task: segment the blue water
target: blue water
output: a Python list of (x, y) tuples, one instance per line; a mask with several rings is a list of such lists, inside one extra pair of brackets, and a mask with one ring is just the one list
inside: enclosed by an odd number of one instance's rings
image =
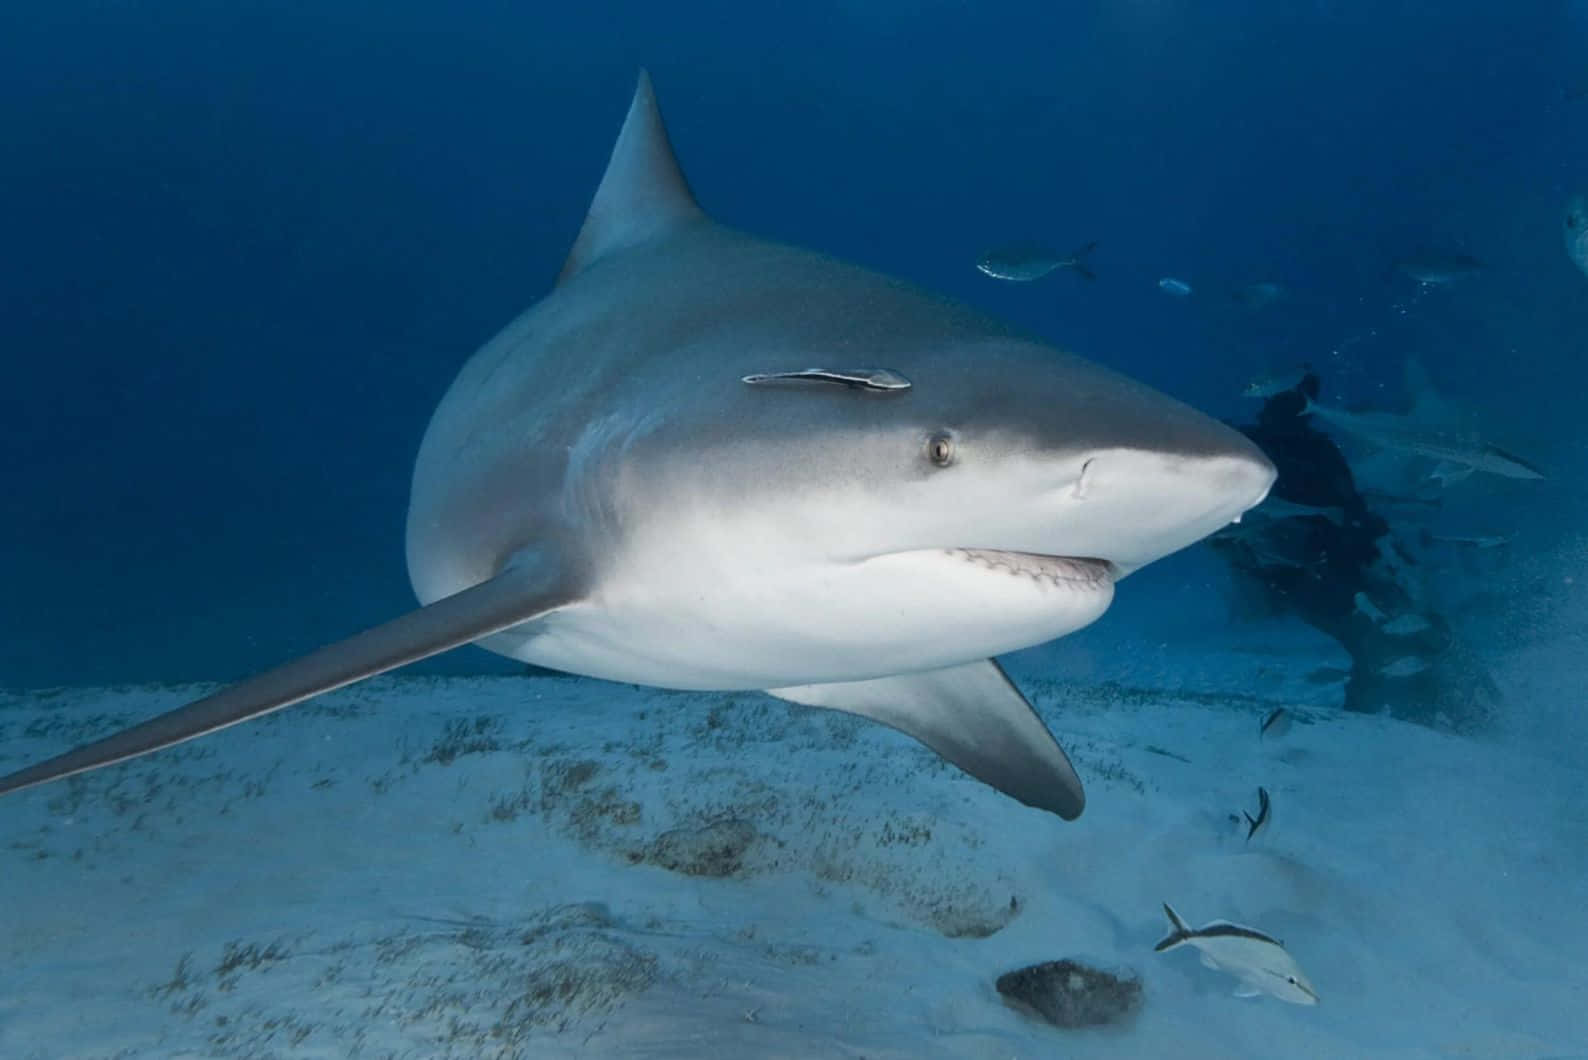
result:
[[(1588, 184), (1588, 4), (1190, 2), (677, 4), (107, 3), (25, 0), (0, 8), (0, 476), (0, 686), (229, 678), (280, 660), (409, 608), (401, 540), (409, 468), (430, 411), (465, 356), (550, 286), (583, 215), (641, 64), (652, 68), (679, 154), (703, 205), (723, 221), (851, 258), (969, 300), (1224, 416), (1240, 412), (1235, 394), (1257, 366), (1328, 357), (1334, 396), (1394, 403), (1404, 355), (1419, 354), (1451, 393), (1478, 402), (1556, 473), (1550, 494), (1512, 494), (1503, 518), (1547, 549), (1580, 520), (1588, 282), (1564, 257), (1559, 226), (1566, 196)], [(1095, 286), (1065, 275), (1036, 286), (997, 285), (971, 268), (985, 245), (1027, 237), (1067, 247), (1098, 239)], [(1492, 267), (1471, 285), (1418, 298), (1388, 263), (1423, 244), (1473, 253)], [(1224, 291), (1259, 279), (1280, 281), (1297, 296), (1258, 315), (1236, 312)], [(424, 665), (456, 673), (509, 665), (470, 648)], [(1154, 286), (1160, 275), (1186, 279), (1197, 295), (1170, 300)]]

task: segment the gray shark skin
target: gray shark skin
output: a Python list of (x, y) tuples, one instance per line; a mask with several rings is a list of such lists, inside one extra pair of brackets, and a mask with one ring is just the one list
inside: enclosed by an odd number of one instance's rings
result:
[(415, 465), (407, 530), (407, 561), (421, 609), (127, 730), (0, 779), (0, 795), (151, 752), (468, 642), (529, 663), (588, 676), (679, 689), (763, 689), (788, 700), (861, 714), (910, 734), (962, 769), (1024, 803), (1073, 819), (1085, 805), (1081, 784), (1057, 742), (991, 657), (1070, 633), (1103, 614), (1121, 577), (1214, 531), (1264, 499), (1276, 472), (1240, 433), (1143, 386), (901, 282), (809, 252), (765, 242), (715, 224), (698, 207), (674, 159), (648, 78), (643, 73), (604, 177), (556, 287), (468, 360), (433, 415)]

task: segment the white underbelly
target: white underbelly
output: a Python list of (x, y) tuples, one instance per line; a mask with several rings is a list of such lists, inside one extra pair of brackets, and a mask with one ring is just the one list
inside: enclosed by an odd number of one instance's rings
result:
[(1027, 647), (1078, 630), (1101, 616), (1113, 598), (1113, 581), (1092, 565), (1039, 556), (963, 550), (930, 550), (887, 555), (856, 562), (728, 573), (683, 570), (609, 579), (585, 600), (521, 631), (509, 631), (481, 642), (489, 649), (530, 663), (611, 680), (687, 689), (758, 689), (864, 679), (959, 664)]

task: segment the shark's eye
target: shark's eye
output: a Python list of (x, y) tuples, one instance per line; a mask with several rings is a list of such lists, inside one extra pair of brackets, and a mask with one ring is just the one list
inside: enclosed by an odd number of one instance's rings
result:
[(926, 453), (929, 460), (937, 467), (949, 467), (955, 460), (955, 448), (953, 438), (947, 432), (936, 432), (927, 440)]

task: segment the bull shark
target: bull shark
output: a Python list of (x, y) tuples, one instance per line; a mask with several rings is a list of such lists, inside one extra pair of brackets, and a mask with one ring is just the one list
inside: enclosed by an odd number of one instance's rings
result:
[(607, 168), (555, 287), (468, 360), (433, 414), (414, 465), (405, 554), (419, 609), (125, 730), (1, 778), (0, 795), (153, 752), (470, 642), (529, 664), (592, 677), (675, 689), (764, 690), (785, 700), (858, 714), (907, 733), (962, 770), (1021, 802), (1072, 820), (1084, 809), (1083, 786), (1058, 743), (992, 657), (1077, 631), (1108, 609), (1120, 578), (1213, 532), (1264, 500), (1276, 471), (1240, 433), (1143, 385), (904, 283), (809, 251), (763, 241), (713, 222), (698, 205), (675, 159), (648, 76), (642, 72)]
[[(1538, 480), (1545, 477), (1542, 471), (1528, 461), (1485, 440), (1473, 431), (1454, 426), (1422, 422), (1416, 417), (1376, 411), (1349, 411), (1320, 404), (1307, 397), (1304, 412), (1340, 430), (1381, 448), (1433, 460), (1446, 467), (1466, 468), (1508, 478)], [(1442, 473), (1443, 481), (1455, 477), (1448, 470)]]

